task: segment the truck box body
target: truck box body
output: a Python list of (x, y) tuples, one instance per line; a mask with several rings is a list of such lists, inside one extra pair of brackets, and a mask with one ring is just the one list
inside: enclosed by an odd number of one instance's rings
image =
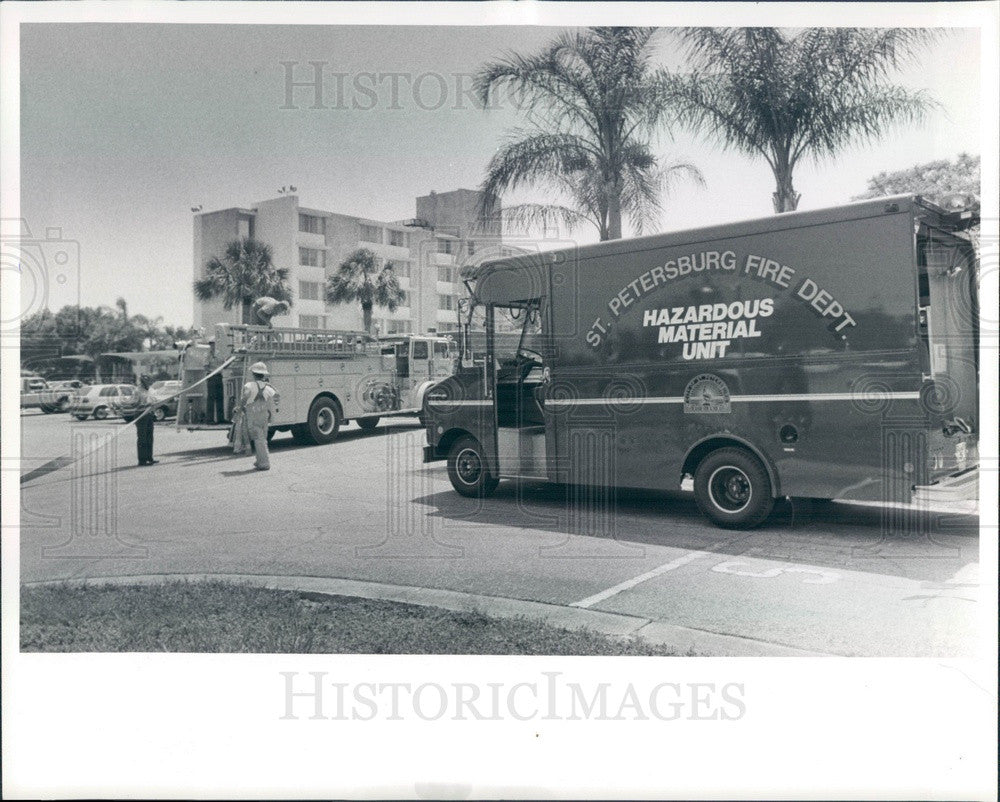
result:
[[(925, 485), (975, 465), (978, 389), (978, 329), (975, 256), (957, 218), (912, 196), (901, 196), (840, 207), (546, 253), (481, 265), (471, 277), (477, 300), (488, 307), (522, 306), (539, 317), (539, 332), (520, 362), (462, 371), (428, 393), (430, 458), (438, 458), (459, 429), (478, 439), (496, 476), (541, 475), (553, 481), (673, 490), (712, 449), (731, 445), (751, 451), (766, 467), (773, 495), (905, 501), (914, 485)], [(505, 444), (515, 442), (513, 457), (505, 460)], [(538, 436), (544, 439), (544, 455), (539, 463)]]

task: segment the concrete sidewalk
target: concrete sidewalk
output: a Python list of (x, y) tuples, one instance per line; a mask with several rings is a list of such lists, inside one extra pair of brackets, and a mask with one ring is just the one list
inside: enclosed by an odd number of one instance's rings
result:
[(585, 629), (613, 637), (641, 637), (651, 643), (674, 648), (678, 655), (707, 656), (834, 656), (825, 653), (802, 650), (778, 644), (684, 627), (640, 617), (567, 606), (446, 590), (323, 577), (240, 574), (139, 574), (128, 576), (91, 577), (84, 579), (29, 582), (25, 586), (66, 585), (149, 585), (172, 581), (196, 582), (214, 580), (248, 584), (269, 589), (307, 592), (328, 595), (384, 600), (465, 612), (473, 611), (498, 618), (524, 618), (542, 621), (553, 626), (571, 630)]

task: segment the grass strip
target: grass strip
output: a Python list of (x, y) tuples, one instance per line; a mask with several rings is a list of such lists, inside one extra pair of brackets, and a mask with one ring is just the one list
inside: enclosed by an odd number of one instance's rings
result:
[(158, 585), (53, 585), (21, 587), (21, 651), (32, 652), (351, 653), (376, 654), (577, 655), (675, 655), (675, 650), (634, 637), (619, 638), (588, 630), (568, 630), (527, 618), (497, 618), (478, 611), (462, 612), (390, 601), (266, 589), (245, 584), (214, 580), (201, 582), (173, 581)]

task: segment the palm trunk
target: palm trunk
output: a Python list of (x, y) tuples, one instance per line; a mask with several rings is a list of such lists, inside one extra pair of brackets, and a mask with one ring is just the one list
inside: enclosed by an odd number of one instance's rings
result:
[(616, 188), (610, 194), (608, 205), (608, 226), (606, 239), (620, 239), (622, 236), (622, 229), (621, 200), (620, 195)]
[(250, 303), (244, 301), (241, 305), (241, 323), (245, 325), (253, 323)]
[(776, 190), (773, 195), (773, 202), (776, 213), (781, 213), (796, 210), (801, 195), (794, 190), (791, 168), (782, 166), (775, 170)]
[(363, 320), (363, 328), (366, 333), (371, 334), (372, 332), (372, 318), (373, 308), (372, 304), (362, 304)]

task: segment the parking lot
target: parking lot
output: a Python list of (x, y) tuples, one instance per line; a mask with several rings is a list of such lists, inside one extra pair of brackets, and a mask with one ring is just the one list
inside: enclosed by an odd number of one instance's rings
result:
[(21, 581), (162, 574), (254, 575), (340, 578), (410, 588), (427, 588), (636, 616), (669, 626), (742, 638), (745, 642), (834, 655), (939, 656), (970, 654), (979, 592), (977, 519), (963, 510), (918, 514), (836, 503), (781, 502), (761, 529), (738, 533), (715, 528), (700, 516), (690, 495), (619, 491), (610, 507), (596, 493), (542, 483), (502, 483), (494, 496), (480, 503), (453, 493), (443, 463), (421, 464), (422, 429), (410, 417), (383, 422), (371, 433), (349, 424), (331, 446), (299, 446), (282, 433), (272, 443), (271, 472), (254, 472), (251, 459), (233, 456), (222, 431), (179, 432), (172, 421), (155, 424), (155, 466), (136, 467), (134, 431), (119, 419), (79, 422), (67, 416), (26, 412), (22, 417)]

